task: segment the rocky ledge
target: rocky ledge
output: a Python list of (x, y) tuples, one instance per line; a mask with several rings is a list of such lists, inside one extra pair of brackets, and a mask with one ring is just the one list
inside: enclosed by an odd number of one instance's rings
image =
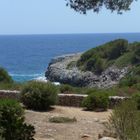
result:
[[(66, 84), (70, 84), (76, 86), (94, 87), (103, 88), (107, 88), (119, 83), (120, 79), (123, 78), (128, 72), (128, 67), (123, 67), (125, 68), (120, 69), (115, 66), (112, 66), (108, 68), (99, 75), (97, 75), (89, 71), (84, 72), (78, 69), (75, 64), (80, 57), (81, 55), (81, 53), (77, 53), (79, 54), (75, 54), (62, 56), (52, 59), (47, 69), (46, 74), (45, 74), (47, 79), (53, 82), (58, 82)], [(70, 66), (70, 67), (67, 66), (71, 65)]]

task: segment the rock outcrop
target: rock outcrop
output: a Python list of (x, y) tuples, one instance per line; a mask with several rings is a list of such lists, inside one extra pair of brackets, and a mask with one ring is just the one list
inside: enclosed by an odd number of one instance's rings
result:
[[(47, 79), (53, 82), (58, 82), (66, 84), (70, 84), (76, 86), (94, 87), (103, 88), (107, 88), (112, 86), (118, 83), (122, 77), (123, 78), (128, 72), (128, 67), (123, 67), (125, 68), (120, 69), (115, 66), (108, 67), (108, 68), (99, 75), (96, 74), (89, 71), (87, 71), (85, 72), (78, 69), (75, 64), (78, 59), (79, 59), (81, 55), (80, 53), (78, 54), (74, 54), (70, 55), (62, 56), (52, 59), (52, 60), (49, 65), (45, 75), (46, 75)], [(69, 66), (71, 67), (68, 67)]]

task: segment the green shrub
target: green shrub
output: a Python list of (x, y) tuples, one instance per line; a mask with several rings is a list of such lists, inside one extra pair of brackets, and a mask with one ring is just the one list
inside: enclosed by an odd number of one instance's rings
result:
[[(128, 51), (128, 42), (127, 40), (119, 39), (118, 40), (112, 41), (105, 44), (89, 50), (87, 52), (83, 53), (80, 59), (78, 60), (77, 65), (79, 68), (85, 71), (90, 71), (94, 72), (98, 74), (99, 72), (99, 74), (103, 71), (109, 66), (114, 64), (115, 62), (114, 60), (120, 59), (118, 58), (122, 56)], [(129, 61), (129, 59), (126, 59), (126, 61)], [(126, 63), (126, 65), (129, 63), (127, 62)], [(120, 62), (119, 60), (118, 65)]]
[(8, 99), (0, 99), (0, 130), (3, 130), (1, 131), (0, 132), (0, 137), (1, 137), (6, 140), (34, 140), (33, 138), (35, 131), (34, 132), (34, 127), (30, 125), (28, 125), (24, 122), (24, 118), (23, 115), (24, 111), (18, 102), (14, 100)]
[(111, 59), (115, 59), (119, 57), (126, 52), (128, 45), (128, 41), (122, 39), (118, 39), (118, 40), (113, 41), (107, 44), (110, 45), (110, 49), (107, 50), (109, 50), (107, 56), (108, 54), (108, 58)]
[(140, 43), (137, 43), (136, 46), (135, 53), (134, 51), (133, 63), (135, 63), (138, 64), (136, 63), (140, 64)]
[(130, 87), (133, 86), (138, 83), (140, 83), (140, 65), (135, 65), (137, 66), (133, 66), (127, 75), (122, 79), (121, 80), (119, 84), (121, 86), (119, 87), (128, 86)]
[(25, 84), (23, 83), (18, 83), (12, 82), (14, 83), (0, 83), (0, 90), (21, 90), (23, 85)]
[(70, 85), (64, 84), (60, 85), (60, 89), (59, 87), (60, 93), (73, 93), (74, 91), (74, 87), (70, 86), (72, 85)]
[(48, 120), (52, 123), (72, 123), (77, 121), (75, 117), (74, 118), (64, 117), (53, 117)]
[(109, 99), (107, 93), (101, 91), (97, 91), (95, 92), (94, 92), (88, 95), (88, 97), (84, 99), (84, 102), (83, 100), (82, 106), (86, 108), (87, 110), (102, 111), (106, 111), (108, 107), (109, 103)]
[(100, 91), (99, 89), (95, 88), (88, 88), (85, 92), (86, 95), (89, 95), (95, 92)]
[(100, 74), (104, 71), (106, 67), (105, 67), (103, 59), (98, 58), (95, 63), (94, 68), (95, 66), (94, 70), (95, 68), (94, 72), (98, 74)]
[(11, 75), (10, 77), (7, 71), (0, 67), (0, 83), (3, 83), (1, 82), (6, 83), (12, 83), (13, 81), (11, 77)]
[(57, 90), (56, 86), (50, 83), (37, 82), (33, 81), (35, 82), (29, 82), (27, 85), (26, 84), (22, 90), (21, 95), (21, 100), (26, 107), (30, 109), (37, 110), (46, 110), (50, 108), (50, 106), (55, 104), (57, 99)]
[(109, 121), (108, 125), (106, 125), (109, 130), (115, 132), (119, 138), (119, 140), (139, 140), (140, 138), (140, 113), (137, 109), (137, 103), (131, 100), (128, 100), (121, 103), (114, 109), (109, 119)]
[(140, 110), (140, 93), (137, 93), (133, 95), (132, 98), (132, 100), (133, 98), (135, 102), (136, 100), (138, 110)]
[(138, 84), (133, 85), (133, 89), (134, 88), (139, 91), (140, 91), (140, 83), (136, 83)]

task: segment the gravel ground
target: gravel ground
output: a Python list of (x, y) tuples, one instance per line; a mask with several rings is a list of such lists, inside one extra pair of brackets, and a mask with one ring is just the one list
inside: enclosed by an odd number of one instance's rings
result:
[[(66, 107), (55, 106), (54, 109), (48, 112), (38, 112), (27, 110), (26, 110), (25, 114), (26, 118), (26, 122), (31, 124), (35, 126), (36, 131), (36, 135), (35, 136), (36, 140), (96, 140), (98, 139), (98, 135), (100, 132), (101, 134), (104, 129), (103, 123), (106, 122), (111, 112), (111, 110), (110, 110), (106, 112), (92, 112), (84, 111), (80, 108)], [(49, 120), (50, 117), (54, 117), (56, 116), (60, 116), (72, 118), (75, 117), (77, 120), (77, 122), (71, 123), (62, 123), (58, 124), (54, 123), (50, 123)]]

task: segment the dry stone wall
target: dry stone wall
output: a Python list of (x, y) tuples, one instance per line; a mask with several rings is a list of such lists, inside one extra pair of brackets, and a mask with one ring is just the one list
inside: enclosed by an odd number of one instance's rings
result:
[(15, 91), (5, 90), (0, 90), (0, 98), (8, 98), (15, 99), (19, 99), (20, 95), (20, 92), (19, 91)]
[[(58, 105), (63, 106), (79, 107), (80, 107), (83, 100), (83, 99), (87, 97), (87, 95), (77, 94), (58, 94)], [(20, 91), (14, 91), (4, 90), (0, 90), (0, 98), (8, 98), (15, 99), (19, 100), (20, 96)], [(109, 108), (112, 108), (118, 104), (122, 101), (128, 99), (128, 97), (111, 96), (110, 96), (109, 99)]]
[(83, 100), (83, 99), (87, 97), (87, 95), (72, 94), (59, 94), (58, 104), (62, 106), (67, 106), (80, 107)]

